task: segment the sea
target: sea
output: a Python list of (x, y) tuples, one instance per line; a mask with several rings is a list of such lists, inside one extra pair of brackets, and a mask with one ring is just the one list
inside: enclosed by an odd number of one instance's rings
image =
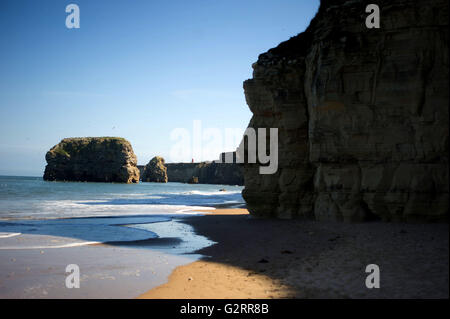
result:
[[(172, 183), (146, 183), (130, 184), (75, 182), (48, 182), (39, 177), (22, 177), (0, 176), (0, 249), (33, 249), (70, 247), (95, 243), (120, 242), (132, 242), (155, 238), (184, 236), (184, 242), (189, 242), (185, 236), (195, 236), (185, 225), (173, 222), (188, 216), (202, 214), (204, 210), (211, 209), (218, 205), (226, 205), (232, 207), (243, 206), (242, 186)], [(187, 253), (207, 244), (207, 239), (190, 241), (190, 247), (171, 247), (172, 251)], [(35, 235), (45, 235), (40, 237), (24, 237), (33, 239), (19, 241), (4, 240), (24, 234)], [(61, 239), (54, 244), (53, 236)]]
[[(200, 253), (201, 249), (216, 244), (210, 239), (196, 233), (194, 228), (182, 220), (204, 214), (204, 210), (212, 209), (216, 206), (238, 207), (243, 205), (240, 186), (169, 183), (150, 183), (126, 184), (70, 182), (49, 182), (37, 177), (22, 177), (0, 176), (0, 299), (5, 298), (133, 298), (167, 281), (170, 274), (175, 268), (206, 256)], [(68, 277), (79, 283), (76, 289), (71, 289)]]

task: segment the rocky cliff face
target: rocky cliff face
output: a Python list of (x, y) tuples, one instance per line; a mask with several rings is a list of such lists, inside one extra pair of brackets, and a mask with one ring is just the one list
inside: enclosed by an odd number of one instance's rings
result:
[(140, 175), (141, 181), (142, 179), (143, 174), (144, 176), (145, 170), (146, 165), (137, 165), (138, 170), (139, 169)]
[(44, 180), (55, 181), (55, 180), (66, 181), (116, 182), (119, 183), (137, 183), (139, 180), (139, 170), (136, 166), (137, 160), (130, 143), (126, 140), (122, 138), (112, 137), (94, 137), (90, 138), (68, 138), (64, 139), (47, 152), (46, 157), (47, 164), (44, 175)]
[(319, 11), (306, 31), (261, 55), (253, 67), (253, 78), (244, 82), (246, 100), (253, 115), (249, 127), (273, 127), (279, 129), (279, 169), (275, 175), (260, 175), (257, 165), (246, 164), (244, 168), (245, 184), (243, 194), (251, 214), (284, 218), (305, 217), (320, 220), (336, 220), (359, 221), (375, 218), (389, 221), (448, 220), (448, 137), (449, 131), (448, 100), (448, 2), (443, 0), (421, 1), (398, 0), (394, 1), (379, 0), (381, 29), (367, 29), (365, 25), (367, 1), (354, 0), (350, 1), (322, 1)]
[(145, 167), (142, 177), (142, 181), (147, 182), (155, 182), (166, 183), (168, 182), (167, 169), (165, 165), (165, 162), (163, 158), (158, 156), (153, 157), (150, 161)]
[(238, 164), (230, 163), (203, 162), (199, 163), (166, 163), (168, 179), (169, 182), (178, 182), (187, 183), (193, 181), (192, 177), (196, 177), (198, 178), (197, 182), (201, 184), (213, 184), (236, 185), (243, 185), (243, 176), (241, 168)]

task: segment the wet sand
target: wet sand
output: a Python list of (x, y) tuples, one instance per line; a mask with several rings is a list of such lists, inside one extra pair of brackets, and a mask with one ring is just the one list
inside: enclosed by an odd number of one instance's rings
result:
[[(449, 224), (414, 224), (373, 222), (356, 224), (291, 220), (253, 219), (244, 209), (217, 209), (204, 216), (188, 217), (181, 222), (191, 225), (199, 235), (205, 236), (218, 243), (197, 251), (205, 256), (201, 260), (176, 268), (169, 278), (168, 282), (141, 295), (140, 298), (345, 298), (449, 298), (448, 262), (449, 258)], [(365, 270), (368, 264), (377, 264), (380, 269), (380, 289), (368, 289), (365, 284), (367, 274)]]
[[(149, 289), (149, 285), (155, 287), (164, 283), (175, 267), (189, 263), (201, 257), (190, 252), (211, 243), (205, 238), (195, 235), (189, 225), (178, 222), (183, 216), (164, 221), (145, 223), (135, 230), (138, 234), (133, 237), (133, 231), (127, 227), (111, 226), (110, 230), (115, 236), (110, 235), (106, 237), (120, 239), (116, 241), (110, 241), (106, 243), (94, 242), (67, 236), (56, 226), (50, 227), (56, 221), (42, 222), (46, 226), (39, 229), (34, 226), (38, 234), (0, 232), (0, 298), (133, 298)], [(65, 281), (68, 274), (65, 270), (68, 264), (77, 264), (80, 270), (80, 288), (66, 288)], [(84, 234), (87, 232), (74, 229), (85, 226), (81, 224), (72, 226), (74, 234)], [(124, 239), (120, 234), (127, 231), (129, 241)], [(158, 237), (154, 238), (153, 231), (158, 231)], [(59, 236), (45, 234), (52, 232)], [(86, 223), (90, 219), (83, 219)]]
[[(43, 249), (24, 249), (0, 250), (0, 298), (87, 298), (134, 298), (139, 292), (143, 293), (148, 289), (148, 285), (157, 286), (164, 283), (173, 269), (177, 266), (192, 262), (194, 256), (184, 256), (174, 255), (151, 249), (139, 249), (108, 245), (88, 245), (79, 247)], [(75, 264), (79, 266), (80, 272), (80, 287), (68, 289), (66, 285), (66, 277), (70, 274), (65, 272), (68, 264)]]

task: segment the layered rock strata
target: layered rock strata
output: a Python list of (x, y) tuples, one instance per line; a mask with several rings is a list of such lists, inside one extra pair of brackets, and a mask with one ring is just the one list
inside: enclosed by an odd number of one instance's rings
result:
[(139, 182), (139, 170), (136, 165), (137, 163), (137, 158), (130, 143), (125, 139), (116, 137), (90, 137), (86, 138), (66, 138), (49, 150), (46, 155), (47, 166), (46, 166), (43, 178), (48, 181), (72, 181), (134, 183)]
[(142, 177), (142, 181), (147, 182), (155, 182), (166, 183), (168, 182), (167, 169), (165, 165), (165, 162), (163, 158), (159, 156), (155, 156), (155, 157), (151, 159), (147, 165), (145, 166), (144, 171)]
[(448, 2), (441, 0), (421, 1), (399, 0), (393, 1), (379, 0), (381, 28), (368, 29), (365, 25), (367, 0), (322, 1), (320, 8), (307, 30), (261, 55), (253, 66), (253, 78), (244, 82), (246, 101), (253, 115), (248, 127), (259, 128), (266, 127), (279, 128), (279, 164), (277, 173), (270, 175), (259, 175), (259, 164), (244, 164), (245, 187), (243, 195), (251, 215), (285, 218), (312, 218), (318, 220), (334, 220), (357, 221), (380, 219), (387, 221), (433, 221), (448, 220), (449, 189), (448, 184), (449, 85), (448, 34)]
[(197, 177), (196, 181), (201, 184), (212, 184), (235, 185), (243, 185), (243, 175), (241, 167), (238, 164), (232, 163), (201, 162), (199, 163), (166, 163), (168, 179), (169, 182), (177, 182), (186, 183), (193, 181), (192, 177)]

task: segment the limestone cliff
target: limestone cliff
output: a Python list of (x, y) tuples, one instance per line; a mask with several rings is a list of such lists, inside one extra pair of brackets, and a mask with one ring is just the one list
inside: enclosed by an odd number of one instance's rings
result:
[(243, 196), (251, 213), (258, 216), (271, 216), (283, 218), (305, 217), (320, 220), (337, 220), (360, 221), (374, 218), (389, 221), (448, 220), (448, 139), (449, 129), (448, 106), (448, 71), (448, 2), (444, 0), (413, 1), (409, 0), (379, 0), (381, 29), (367, 29), (365, 23), (367, 1), (358, 0), (346, 1), (322, 1), (319, 11), (306, 31), (261, 55), (253, 66), (253, 78), (244, 82), (246, 100), (253, 115), (248, 127), (273, 127), (279, 129), (279, 169), (275, 175), (260, 175), (256, 164), (244, 164), (245, 187)]
[(168, 179), (169, 182), (179, 182), (186, 183), (193, 181), (192, 177), (197, 177), (197, 182), (201, 184), (213, 184), (236, 185), (243, 185), (243, 176), (241, 168), (238, 164), (231, 163), (202, 162), (198, 163), (166, 163)]
[(52, 148), (47, 152), (46, 157), (47, 164), (44, 175), (44, 180), (55, 181), (55, 180), (66, 181), (116, 182), (119, 183), (137, 183), (139, 180), (139, 170), (136, 166), (137, 160), (130, 143), (126, 139), (115, 137), (91, 137), (89, 138), (66, 138)]
[(154, 182), (167, 183), (168, 181), (167, 173), (167, 169), (165, 165), (165, 162), (163, 158), (159, 156), (155, 156), (155, 157), (150, 160), (150, 161), (145, 167), (142, 177), (142, 181), (147, 182)]

